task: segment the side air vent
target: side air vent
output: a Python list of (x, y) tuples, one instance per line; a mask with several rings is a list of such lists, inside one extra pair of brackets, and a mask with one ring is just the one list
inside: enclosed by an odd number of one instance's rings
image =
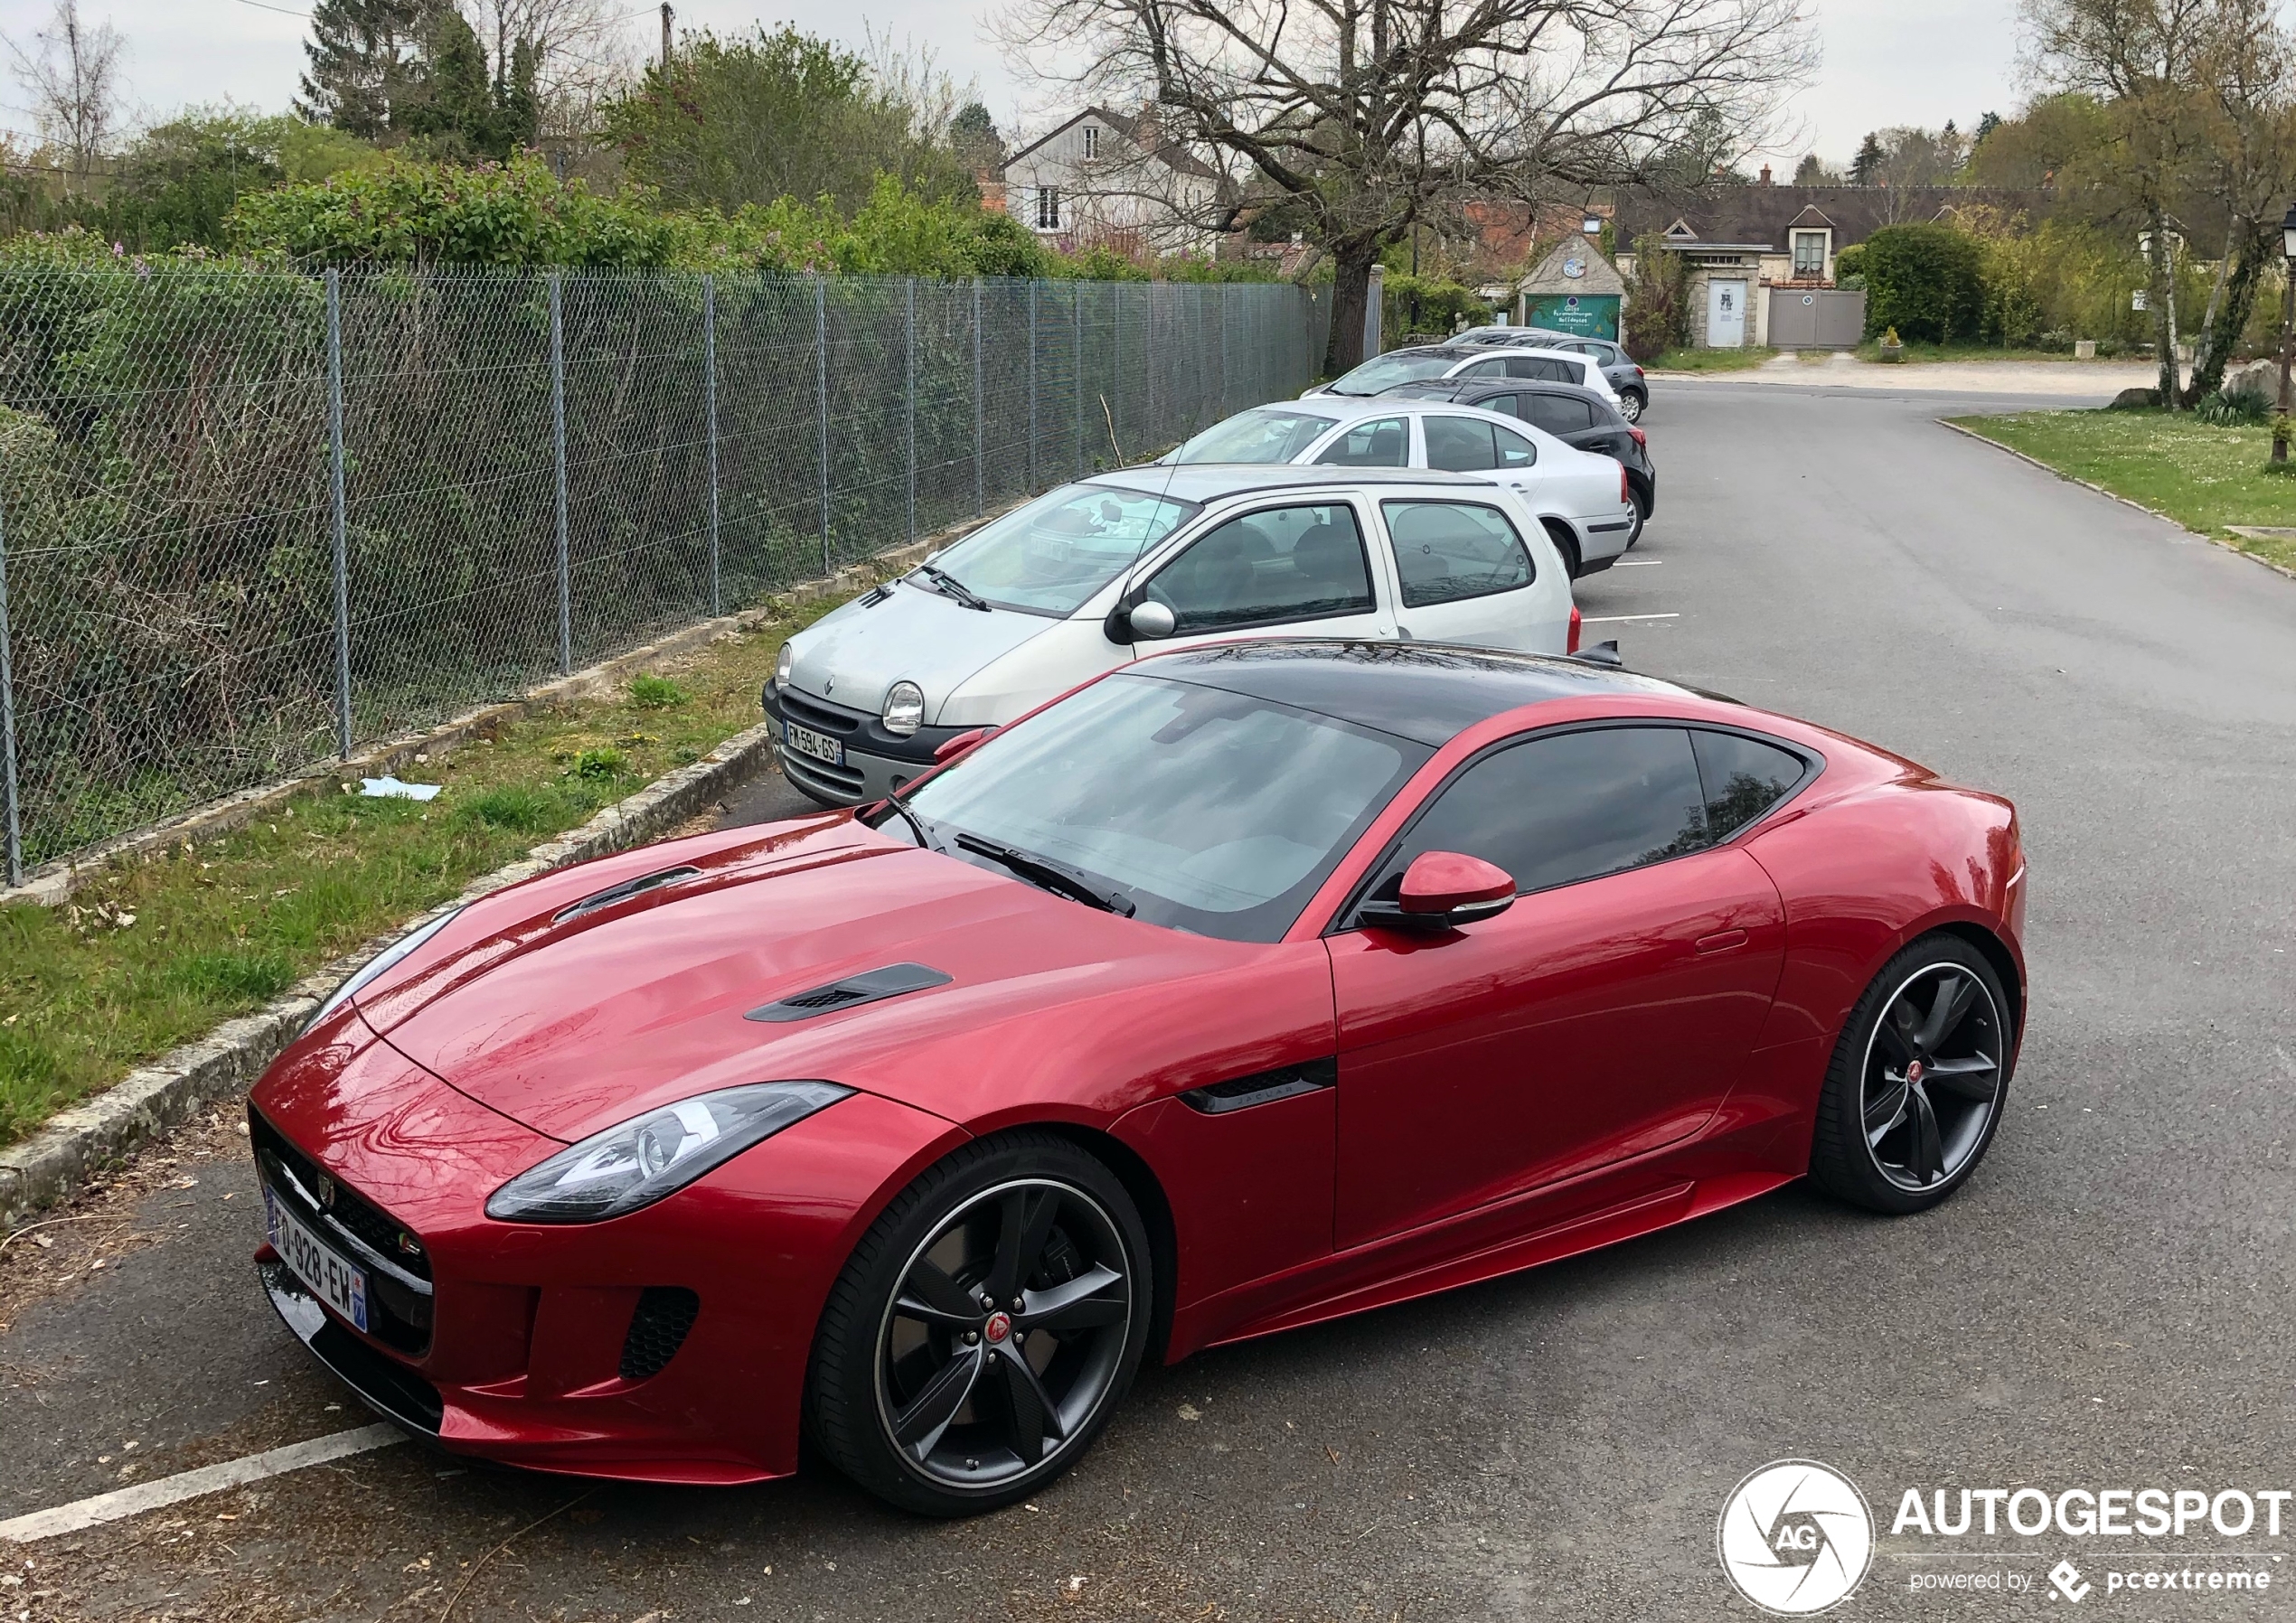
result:
[(1205, 1115), (1226, 1113), (1336, 1086), (1337, 1075), (1336, 1058), (1325, 1058), (1236, 1078), (1180, 1093), (1181, 1101)]
[(643, 1290), (627, 1332), (619, 1366), (619, 1374), (626, 1382), (645, 1380), (659, 1373), (673, 1358), (698, 1316), (699, 1298), (693, 1290), (682, 1287), (648, 1287)]
[(698, 876), (701, 870), (692, 866), (680, 866), (635, 878), (589, 895), (560, 910), (553, 917), (553, 923), (561, 923), (586, 913), (605, 907), (663, 886)]
[(953, 979), (949, 974), (921, 964), (911, 962), (892, 965), (848, 977), (748, 1011), (746, 1019), (766, 1023), (794, 1022), (829, 1012), (948, 983)]

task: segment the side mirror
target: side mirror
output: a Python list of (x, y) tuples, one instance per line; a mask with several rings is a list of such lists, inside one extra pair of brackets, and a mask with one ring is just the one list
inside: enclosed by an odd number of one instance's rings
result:
[(986, 739), (995, 729), (992, 727), (980, 727), (960, 734), (945, 741), (936, 747), (934, 757), (936, 765), (944, 765), (970, 751)]
[(1177, 628), (1176, 615), (1169, 605), (1149, 598), (1132, 607), (1128, 616), (1130, 629), (1135, 640), (1158, 640), (1172, 636)]
[(1516, 896), (1515, 881), (1506, 871), (1482, 858), (1456, 852), (1427, 851), (1414, 858), (1403, 876), (1397, 901), (1369, 904), (1360, 912), (1361, 923), (1370, 927), (1421, 933), (1439, 933), (1500, 915), (1510, 906)]

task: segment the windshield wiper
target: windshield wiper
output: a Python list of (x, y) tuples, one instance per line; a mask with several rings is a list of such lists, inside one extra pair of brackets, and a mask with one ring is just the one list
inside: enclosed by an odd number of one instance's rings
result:
[(939, 591), (969, 609), (989, 612), (991, 605), (964, 584), (930, 563), (920, 563), (917, 570), (929, 578)]
[(890, 792), (884, 799), (885, 804), (904, 820), (916, 836), (918, 846), (926, 850), (938, 850), (927, 836), (924, 824), (897, 792)]
[(969, 833), (959, 833), (954, 841), (959, 848), (983, 856), (1039, 886), (1122, 916), (1134, 916), (1135, 905), (1119, 891), (1103, 890), (1073, 868), (1048, 858), (1034, 856)]

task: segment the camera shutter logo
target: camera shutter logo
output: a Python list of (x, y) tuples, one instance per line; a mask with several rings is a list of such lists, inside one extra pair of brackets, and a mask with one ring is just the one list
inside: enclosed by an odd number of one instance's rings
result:
[(1875, 1530), (1870, 1511), (1859, 1490), (1845, 1477), (1815, 1460), (1786, 1459), (1767, 1464), (1741, 1481), (1726, 1500), (1717, 1531), (1717, 1553), (1724, 1571), (1739, 1592), (1762, 1609), (1783, 1616), (1810, 1615), (1827, 1610), (1849, 1596), (1865, 1576), (1871, 1560)]

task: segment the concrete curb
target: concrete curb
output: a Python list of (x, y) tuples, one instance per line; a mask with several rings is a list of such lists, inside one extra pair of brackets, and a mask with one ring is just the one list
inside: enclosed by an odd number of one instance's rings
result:
[(2291, 579), (2296, 579), (2296, 570), (2263, 558), (2220, 538), (2191, 530), (2170, 515), (2090, 482), (2066, 473), (1986, 435), (1943, 418), (1936, 418), (1937, 425), (2000, 451), (2065, 482), (2073, 483), (2160, 521), (2194, 539), (2219, 548)]
[[(28, 1140), (0, 1152), (0, 1232), (74, 1191), (89, 1173), (170, 1130), (205, 1105), (247, 1089), (293, 1038), (331, 990), (369, 957), (442, 906), (337, 960), (252, 1015), (242, 1017), (132, 1073), (110, 1088), (57, 1113)], [(772, 758), (772, 725), (768, 721), (732, 736), (698, 762), (675, 770), (599, 813), (579, 828), (532, 849), (526, 857), (474, 880), (448, 906), (455, 906), (538, 873), (645, 843), (764, 770)]]

